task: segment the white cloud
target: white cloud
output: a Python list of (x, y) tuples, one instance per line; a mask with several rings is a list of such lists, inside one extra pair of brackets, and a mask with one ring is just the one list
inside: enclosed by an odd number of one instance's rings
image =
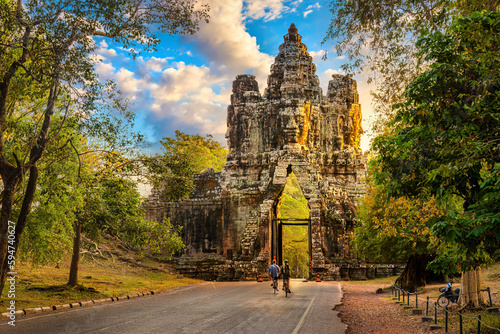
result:
[(182, 62), (177, 63), (177, 68), (172, 67), (165, 69), (157, 80), (157, 87), (153, 90), (152, 95), (157, 103), (159, 102), (186, 100), (190, 94), (210, 85), (209, 73), (210, 69), (204, 66), (200, 67), (193, 65), (186, 65)]
[(291, 10), (291, 8), (284, 5), (285, 0), (247, 0), (245, 5), (244, 12), (246, 16), (252, 19), (262, 19), (266, 21), (274, 20), (281, 17), (285, 13)]
[(115, 79), (118, 89), (131, 98), (135, 98), (134, 92), (135, 93), (142, 89), (143, 83), (141, 80), (134, 78), (134, 73), (122, 67), (115, 75)]
[(146, 61), (145, 64), (146, 69), (149, 70), (153, 72), (162, 72), (165, 67), (168, 66), (168, 59), (173, 59), (173, 57), (163, 58), (152, 57)]
[(325, 53), (325, 50), (321, 50), (317, 51), (308, 51), (308, 52), (313, 58), (313, 62), (317, 63), (320, 59), (321, 60)]
[(108, 63), (98, 62), (95, 66), (96, 72), (102, 80), (107, 80), (112, 78), (116, 69), (112, 65)]
[(319, 3), (316, 3), (312, 5), (309, 5), (303, 13), (304, 18), (306, 17), (313, 12), (314, 9), (318, 9), (322, 7), (321, 6)]
[(309, 5), (306, 9), (307, 10), (317, 8), (317, 9), (321, 8), (320, 4), (318, 2), (313, 5)]
[(339, 56), (335, 57), (340, 60), (342, 60), (346, 58), (346, 56), (344, 55)]
[(209, 4), (211, 11), (211, 18), (209, 24), (203, 24), (199, 32), (192, 37), (199, 52), (203, 53), (212, 62), (211, 67), (218, 71), (222, 75), (227, 76), (229, 80), (233, 81), (236, 75), (246, 73), (254, 74), (259, 84), (260, 91), (263, 91), (267, 76), (274, 57), (259, 51), (256, 39), (247, 32), (243, 22), (244, 18), (242, 13), (243, 7), (242, 1), (230, 0), (210, 0)]
[(309, 14), (313, 12), (312, 8), (311, 10), (310, 10), (303, 12), (303, 14), (304, 18), (308, 16)]

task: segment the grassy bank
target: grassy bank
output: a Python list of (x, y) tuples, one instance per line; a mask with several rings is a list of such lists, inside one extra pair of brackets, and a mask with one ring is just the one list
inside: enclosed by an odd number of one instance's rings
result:
[[(73, 288), (66, 285), (69, 275), (69, 260), (59, 264), (57, 269), (55, 265), (34, 267), (26, 264), (17, 265), (18, 280), (16, 284), (15, 299), (17, 309), (24, 309), (33, 307), (50, 306), (72, 302), (148, 291), (155, 290), (166, 290), (185, 285), (202, 282), (198, 280), (182, 278), (170, 273), (171, 269), (164, 264), (148, 259), (133, 260), (128, 263), (117, 259), (109, 259), (93, 260), (85, 256), (80, 263), (79, 278), (79, 286)], [(0, 304), (0, 311), (4, 313), (10, 300), (7, 295), (7, 285), (3, 292)]]

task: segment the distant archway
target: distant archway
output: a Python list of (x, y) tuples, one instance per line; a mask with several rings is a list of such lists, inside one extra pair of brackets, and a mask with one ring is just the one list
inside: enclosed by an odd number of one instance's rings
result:
[(287, 181), (284, 186), (278, 197), (274, 202), (272, 211), (270, 240), (271, 255), (273, 260), (282, 265), (285, 258), (289, 260), (290, 267), (292, 270), (292, 276), (297, 277), (310, 277), (312, 250), (312, 243), (310, 210), (307, 199), (304, 196), (298, 180), (292, 170), (291, 165), (287, 169)]

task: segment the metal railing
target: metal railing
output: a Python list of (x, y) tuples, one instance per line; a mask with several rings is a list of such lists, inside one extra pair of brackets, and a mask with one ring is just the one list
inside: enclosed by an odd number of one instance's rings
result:
[[(437, 300), (440, 297), (431, 297), (427, 296), (425, 317), (429, 317), (429, 304), (432, 303), (431, 299), (437, 299), (433, 303), (434, 309), (434, 324), (437, 324), (438, 320), (438, 309), (444, 310), (445, 318), (444, 320), (445, 324), (445, 332), (448, 332), (448, 329), (451, 315), (459, 316), (459, 328), (460, 334), (463, 334), (463, 318), (468, 319), (477, 320), (477, 333), (479, 334), (482, 326), (490, 329), (498, 331), (500, 334), (500, 327), (493, 327), (487, 324), (481, 320), (481, 315), (471, 317), (464, 315), (461, 311), (455, 312), (449, 310), (448, 306), (444, 307), (440, 307), (437, 303)], [(415, 308), (418, 308), (418, 291), (413, 292), (413, 293), (403, 289), (403, 288), (395, 285), (391, 285), (391, 292), (394, 298), (398, 297), (398, 301), (401, 301), (401, 294), (402, 296), (402, 303), (405, 304), (405, 299), (408, 306), (410, 305), (410, 296), (415, 294)], [(491, 295), (491, 291), (489, 287), (485, 288), (478, 291), (467, 293), (470, 294), (474, 294), (483, 292), (487, 292), (488, 294), (489, 307), (493, 307)]]

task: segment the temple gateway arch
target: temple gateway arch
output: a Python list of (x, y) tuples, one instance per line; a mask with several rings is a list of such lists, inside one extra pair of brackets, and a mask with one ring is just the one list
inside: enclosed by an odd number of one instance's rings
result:
[(238, 75), (233, 83), (231, 101), (227, 111), (227, 136), (229, 152), (226, 165), (220, 173), (209, 172), (195, 176), (196, 189), (187, 201), (164, 202), (155, 191), (144, 203), (148, 218), (160, 220), (169, 216), (174, 225), (182, 225), (185, 248), (175, 260), (177, 269), (187, 276), (213, 280), (254, 280), (259, 274), (266, 275), (271, 259), (281, 260), (280, 221), (276, 219), (278, 202), (289, 174), (294, 171), (310, 209), (308, 227), (311, 275), (333, 280), (363, 278), (371, 275), (366, 266), (359, 264), (349, 246), (354, 231), (357, 201), (364, 192), (365, 160), (360, 149), (361, 123), (361, 109), (355, 80), (350, 77), (334, 73), (325, 96), (320, 87), (315, 65), (293, 23), (284, 38), (267, 80), (268, 86), (262, 96), (253, 75)]

